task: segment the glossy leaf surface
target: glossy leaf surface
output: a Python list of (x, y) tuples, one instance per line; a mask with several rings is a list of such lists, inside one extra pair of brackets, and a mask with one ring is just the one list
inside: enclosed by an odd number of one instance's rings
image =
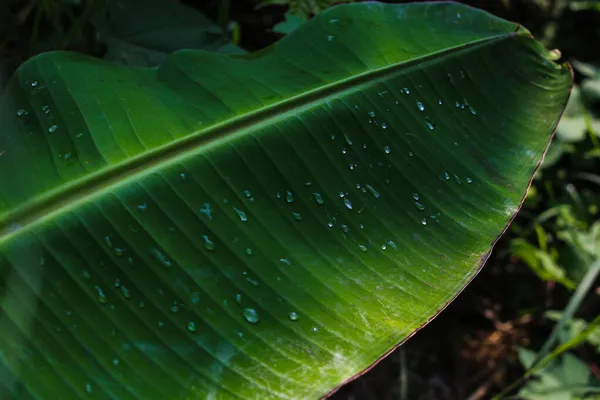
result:
[(0, 392), (16, 398), (75, 399), (318, 398), (364, 369), (420, 328), (457, 295), (480, 267), (519, 206), (565, 105), (572, 79), (569, 69), (548, 60), (547, 53), (522, 27), (455, 3), (391, 5), (367, 3), (334, 7), (310, 21), (272, 47), (251, 55), (233, 56), (192, 50), (175, 52), (157, 69), (126, 67), (72, 53), (59, 52), (40, 55), (20, 67), (0, 100), (0, 297), (1, 303)]

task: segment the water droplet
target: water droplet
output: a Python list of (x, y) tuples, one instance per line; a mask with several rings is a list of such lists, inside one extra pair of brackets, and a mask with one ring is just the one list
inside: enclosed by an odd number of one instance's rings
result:
[(98, 296), (98, 300), (100, 303), (101, 304), (107, 304), (108, 302), (108, 300), (105, 294), (102, 289), (98, 286), (96, 284), (95, 289), (97, 292)]
[(374, 115), (376, 115), (374, 111), (371, 111), (367, 114), (372, 118), (376, 116)]
[(389, 240), (388, 242), (387, 240), (387, 244), (393, 249), (397, 249), (397, 245), (391, 240)]
[(412, 157), (414, 155), (412, 151), (409, 151), (408, 154), (409, 157)]
[(293, 218), (297, 221), (303, 220), (302, 219), (302, 217), (300, 213), (296, 212), (292, 212)]
[(200, 293), (196, 292), (193, 292), (190, 297), (190, 300), (192, 304), (199, 304), (201, 299), (200, 298)]
[(327, 38), (328, 41), (330, 42), (336, 37), (332, 35), (328, 35)]
[(258, 323), (259, 321), (259, 316), (256, 310), (255, 310), (251, 308), (245, 308), (242, 312), (243, 317), (245, 318), (247, 322), (254, 324)]
[(294, 197), (292, 191), (286, 191), (286, 200), (289, 204), (290, 203), (294, 202)]
[(429, 121), (430, 120), (426, 118), (425, 121), (425, 123), (429, 130), (434, 131), (436, 128), (435, 124), (433, 124), (433, 123)]
[(424, 217), (421, 221), (422, 226), (423, 225), (426, 225), (427, 223), (426, 217), (425, 219)]
[(420, 112), (424, 111), (425, 108), (423, 104), (419, 101), (416, 102), (416, 103), (419, 110), (420, 111), (422, 111)]
[(32, 87), (37, 87), (38, 83), (37, 81), (33, 81), (31, 84)]
[(327, 226), (330, 228), (332, 228), (334, 226), (333, 222), (329, 221), (331, 222), (328, 222)]
[(260, 284), (257, 281), (251, 278), (247, 277), (246, 280), (246, 281), (252, 285), (252, 286), (256, 287)]
[(193, 321), (189, 321), (187, 325), (187, 328), (189, 332), (193, 333), (197, 331), (197, 327), (195, 322)]
[(317, 192), (313, 193), (313, 197), (317, 203), (318, 204), (323, 204), (324, 202), (324, 201), (320, 193), (315, 193)]
[(212, 208), (210, 204), (208, 203), (204, 203), (202, 207), (199, 211), (202, 215), (206, 216), (209, 220), (212, 220)]
[(417, 202), (414, 203), (417, 209), (421, 211), (425, 210), (425, 208), (421, 203)]
[(48, 132), (51, 134), (55, 132), (57, 128), (57, 126), (56, 125), (52, 125), (48, 128)]
[(170, 267), (171, 266), (171, 262), (160, 250), (156, 248), (152, 248), (150, 251), (154, 259), (161, 264), (166, 267)]
[(280, 261), (280, 263), (287, 266), (291, 266), (292, 265), (291, 261), (288, 260), (290, 259), (285, 258), (281, 258)]
[(381, 245), (381, 248), (384, 252), (387, 248), (387, 247), (385, 243)]
[(353, 143), (349, 137), (345, 134), (344, 135), (345, 140), (348, 145), (352, 146)]
[(240, 293), (236, 293), (235, 295), (235, 299), (236, 303), (240, 304), (241, 306), (242, 300), (242, 294)]
[(89, 383), (87, 383), (85, 387), (86, 392), (89, 394), (91, 394), (93, 391), (92, 385)]
[(469, 110), (472, 115), (476, 115), (477, 113), (475, 109), (473, 107), (469, 106)]
[(119, 360), (118, 358), (114, 358), (112, 361), (112, 362), (115, 367), (119, 366), (120, 361)]
[(253, 253), (251, 248), (246, 248), (245, 253), (249, 256), (251, 256)]
[(121, 294), (127, 299), (129, 299), (131, 296), (130, 290), (125, 287), (126, 286), (121, 286)]
[(114, 282), (114, 286), (115, 288), (119, 288), (121, 286), (120, 279), (118, 278), (116, 278)]
[(407, 95), (410, 94), (410, 90), (406, 87), (405, 86), (404, 91)]
[(244, 190), (244, 194), (247, 198), (251, 198), (252, 196), (251, 192), (248, 190)]
[(43, 105), (42, 107), (42, 111), (47, 114), (48, 114), (50, 110), (49, 111), (49, 106), (47, 105)]
[(147, 203), (144, 203), (137, 205), (137, 210), (141, 212), (146, 212), (148, 208), (148, 204)]
[(242, 222), (246, 222), (247, 220), (247, 215), (242, 211), (234, 207), (234, 211), (235, 211)]
[(21, 109), (17, 111), (17, 114), (18, 116), (27, 115), (27, 111), (23, 109)]
[(370, 185), (368, 184), (365, 186), (368, 191), (377, 199), (380, 197), (380, 193)]
[(448, 179), (449, 181), (450, 177), (447, 171), (444, 171), (444, 176), (447, 181)]
[(382, 122), (381, 125), (382, 129), (385, 129), (383, 130), (387, 129), (387, 124), (384, 122)]
[(460, 178), (456, 175), (454, 175), (455, 181), (459, 184), (463, 183), (462, 182)]
[(105, 238), (105, 242), (109, 248), (112, 248), (113, 247), (112, 240), (110, 235), (106, 235)]
[(455, 107), (458, 108), (460, 108), (461, 105), (460, 104), (457, 100), (455, 103)]
[(387, 144), (384, 148), (384, 152), (387, 154), (390, 154), (391, 152), (390, 148)]
[(350, 230), (348, 226), (344, 224), (343, 224), (340, 226), (341, 228), (344, 233), (348, 233)]
[(204, 248), (209, 251), (214, 250), (216, 247), (215, 243), (209, 239), (207, 235), (203, 235), (202, 237), (204, 240)]
[(443, 103), (441, 99), (439, 100), (438, 101), (439, 106), (440, 105), (444, 104)]
[(113, 250), (116, 257), (123, 257), (125, 253), (125, 249), (117, 247), (116, 246)]
[(178, 303), (175, 301), (173, 301), (172, 306), (171, 304), (170, 311), (173, 313), (178, 313), (180, 311), (180, 307)]
[(418, 201), (420, 198), (419, 194), (417, 193), (413, 193), (412, 196), (415, 201)]
[(361, 244), (358, 245), (359, 249), (363, 252), (366, 252), (367, 251), (367, 247), (365, 245)]
[(339, 192), (339, 197), (342, 198), (346, 195), (345, 194), (344, 192)]
[(293, 311), (288, 314), (289, 318), (291, 321), (295, 321), (299, 320), (300, 316), (295, 312), (294, 313)]
[(351, 203), (350, 200), (346, 198), (345, 200), (344, 198), (344, 203), (347, 208), (351, 210), (353, 208)]
[(342, 154), (346, 154), (347, 153), (347, 149), (345, 147), (341, 149)]

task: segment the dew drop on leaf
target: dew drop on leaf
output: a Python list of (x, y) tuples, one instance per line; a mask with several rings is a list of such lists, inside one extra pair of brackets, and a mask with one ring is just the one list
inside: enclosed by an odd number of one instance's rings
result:
[(102, 289), (98, 286), (96, 284), (95, 289), (97, 292), (98, 296), (98, 300), (100, 304), (104, 304), (103, 305), (108, 303), (108, 300), (105, 294)]
[(201, 214), (205, 216), (210, 220), (212, 220), (212, 209), (210, 204), (208, 203), (204, 203), (201, 209), (199, 210)]
[(203, 235), (202, 237), (204, 240), (204, 247), (206, 250), (211, 251), (215, 249), (216, 247), (215, 243), (209, 239), (207, 235)]
[(246, 222), (247, 220), (247, 215), (242, 210), (238, 210), (240, 209), (234, 207), (233, 209), (237, 214), (239, 218), (242, 222)]
[(126, 299), (130, 299), (131, 298), (131, 294), (129, 290), (125, 286), (121, 286), (121, 293)]
[(187, 327), (188, 331), (193, 333), (197, 331), (197, 327), (195, 322), (193, 321), (189, 321), (187, 325)]
[(368, 191), (372, 194), (374, 198), (378, 199), (380, 197), (380, 193), (370, 185), (368, 184), (365, 186)]
[(324, 202), (324, 201), (320, 193), (315, 193), (317, 192), (313, 193), (313, 197), (317, 203), (318, 204), (323, 204)]
[(292, 265), (291, 261), (288, 260), (290, 259), (285, 258), (281, 258), (280, 261), (280, 263), (287, 266), (291, 266)]
[(300, 317), (299, 316), (297, 313), (292, 311), (293, 312), (290, 312), (288, 316), (291, 321), (295, 321), (299, 320)]
[(257, 311), (252, 308), (245, 308), (242, 312), (243, 317), (245, 318), (247, 322), (254, 324), (258, 323), (259, 321), (259, 316), (257, 312)]
[(347, 199), (344, 199), (344, 203), (346, 207), (347, 208), (351, 210), (353, 207), (349, 199), (345, 198)]

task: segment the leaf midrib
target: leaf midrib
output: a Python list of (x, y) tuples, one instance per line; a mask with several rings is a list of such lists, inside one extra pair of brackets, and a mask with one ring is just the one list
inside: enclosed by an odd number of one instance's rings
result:
[(462, 44), (415, 58), (366, 72), (319, 87), (284, 100), (214, 125), (206, 129), (195, 132), (186, 137), (131, 158), (114, 166), (86, 176), (37, 198), (33, 201), (8, 213), (0, 225), (0, 244), (40, 223), (70, 210), (82, 203), (100, 195), (108, 189), (124, 185), (142, 175), (147, 174), (177, 159), (183, 159), (192, 156), (202, 149), (213, 147), (242, 135), (261, 126), (271, 124), (292, 114), (322, 102), (333, 96), (354, 92), (388, 75), (392, 75), (403, 69), (407, 72), (414, 68), (420, 68), (426, 63), (438, 63), (447, 58), (463, 54), (493, 43), (519, 35), (526, 35), (517, 24), (514, 32), (507, 32)]

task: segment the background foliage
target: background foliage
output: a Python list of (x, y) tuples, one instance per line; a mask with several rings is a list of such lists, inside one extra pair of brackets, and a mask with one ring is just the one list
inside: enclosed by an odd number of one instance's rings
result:
[[(558, 48), (575, 69), (577, 85), (542, 168), (535, 178), (524, 207), (481, 274), (445, 312), (414, 338), (361, 378), (343, 388), (334, 397), (340, 399), (487, 399), (518, 378), (532, 363), (573, 292), (594, 261), (600, 258), (600, 85), (600, 5), (595, 1), (535, 0), (464, 1), (504, 18), (522, 23), (550, 48)], [(214, 0), (202, 2), (186, 1), (187, 12), (170, 12), (169, 1), (73, 0), (5, 0), (0, 3), (0, 90), (16, 66), (33, 55), (53, 49), (69, 49), (126, 64), (148, 66), (156, 65), (170, 52), (178, 48), (200, 48), (232, 54), (261, 49), (293, 30), (307, 19), (337, 2), (330, 0)], [(520, 396), (529, 399), (573, 399), (598, 397), (600, 332), (596, 327), (578, 347), (558, 357), (519, 389)], [(586, 329), (600, 308), (599, 291), (596, 284), (581, 300), (576, 317), (567, 321), (559, 336), (561, 342), (566, 343)], [(165, 7), (161, 19), (152, 18), (151, 7)]]

